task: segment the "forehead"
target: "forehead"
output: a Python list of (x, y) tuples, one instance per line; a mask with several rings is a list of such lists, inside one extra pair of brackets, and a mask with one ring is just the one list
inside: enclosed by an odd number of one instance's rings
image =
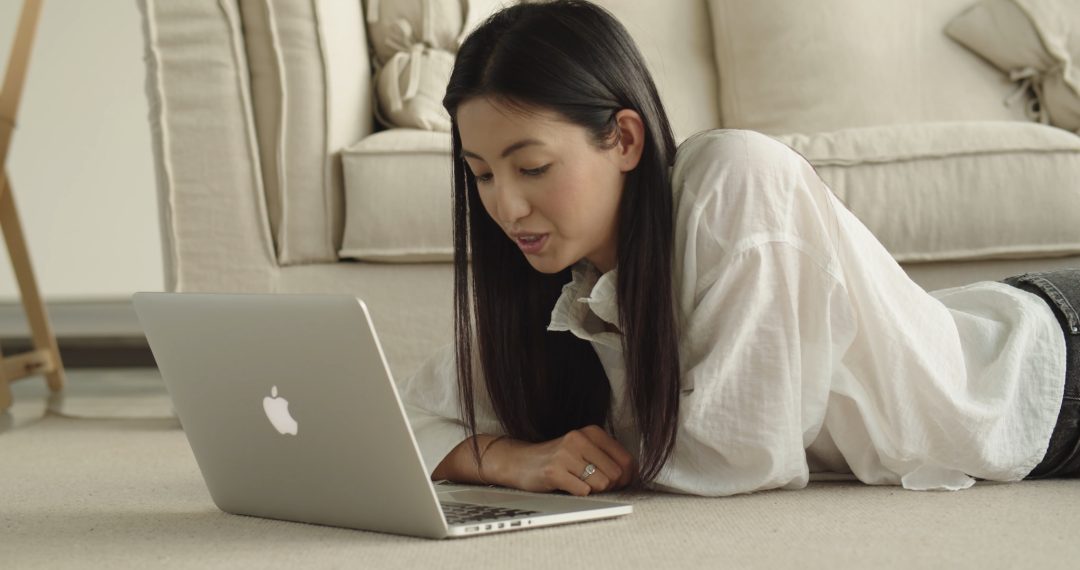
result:
[(459, 106), (457, 114), (457, 123), (464, 150), (481, 156), (489, 160), (498, 159), (500, 153), (506, 145), (528, 138), (535, 139), (549, 145), (565, 140), (572, 126), (564, 122), (552, 111), (530, 107), (525, 113), (485, 98), (475, 98), (466, 101)]

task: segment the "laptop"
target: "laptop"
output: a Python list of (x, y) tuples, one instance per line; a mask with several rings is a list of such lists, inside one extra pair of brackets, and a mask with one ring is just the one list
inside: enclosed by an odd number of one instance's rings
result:
[(227, 513), (431, 538), (452, 538), (614, 517), (631, 513), (633, 505), (609, 500), (431, 481), (365, 303), (355, 296), (330, 294), (246, 294), (137, 292), (133, 296), (133, 305), (214, 504)]

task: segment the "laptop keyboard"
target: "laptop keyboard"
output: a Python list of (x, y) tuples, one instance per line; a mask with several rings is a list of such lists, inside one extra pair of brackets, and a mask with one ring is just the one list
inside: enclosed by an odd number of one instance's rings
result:
[(449, 524), (459, 524), (479, 521), (512, 519), (527, 515), (539, 513), (538, 511), (514, 509), (475, 504), (440, 502), (441, 507)]

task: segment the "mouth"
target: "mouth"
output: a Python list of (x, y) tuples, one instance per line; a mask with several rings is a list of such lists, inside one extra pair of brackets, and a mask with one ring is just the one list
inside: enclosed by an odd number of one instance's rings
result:
[(543, 249), (548, 239), (548, 234), (538, 234), (540, 235), (518, 237), (515, 240), (523, 252), (527, 253), (537, 253)]

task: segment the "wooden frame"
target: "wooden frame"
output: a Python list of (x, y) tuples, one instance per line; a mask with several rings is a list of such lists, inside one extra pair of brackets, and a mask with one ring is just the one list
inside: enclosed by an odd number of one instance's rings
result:
[(13, 400), (10, 388), (10, 382), (44, 373), (49, 388), (53, 393), (62, 390), (65, 384), (65, 375), (56, 340), (37, 286), (6, 170), (6, 161), (15, 125), (15, 118), (25, 77), (30, 48), (36, 29), (41, 9), (41, 0), (25, 0), (3, 85), (0, 89), (0, 225), (20, 290), (22, 302), (31, 329), (34, 349), (26, 353), (7, 357), (0, 353), (0, 412), (10, 407)]

